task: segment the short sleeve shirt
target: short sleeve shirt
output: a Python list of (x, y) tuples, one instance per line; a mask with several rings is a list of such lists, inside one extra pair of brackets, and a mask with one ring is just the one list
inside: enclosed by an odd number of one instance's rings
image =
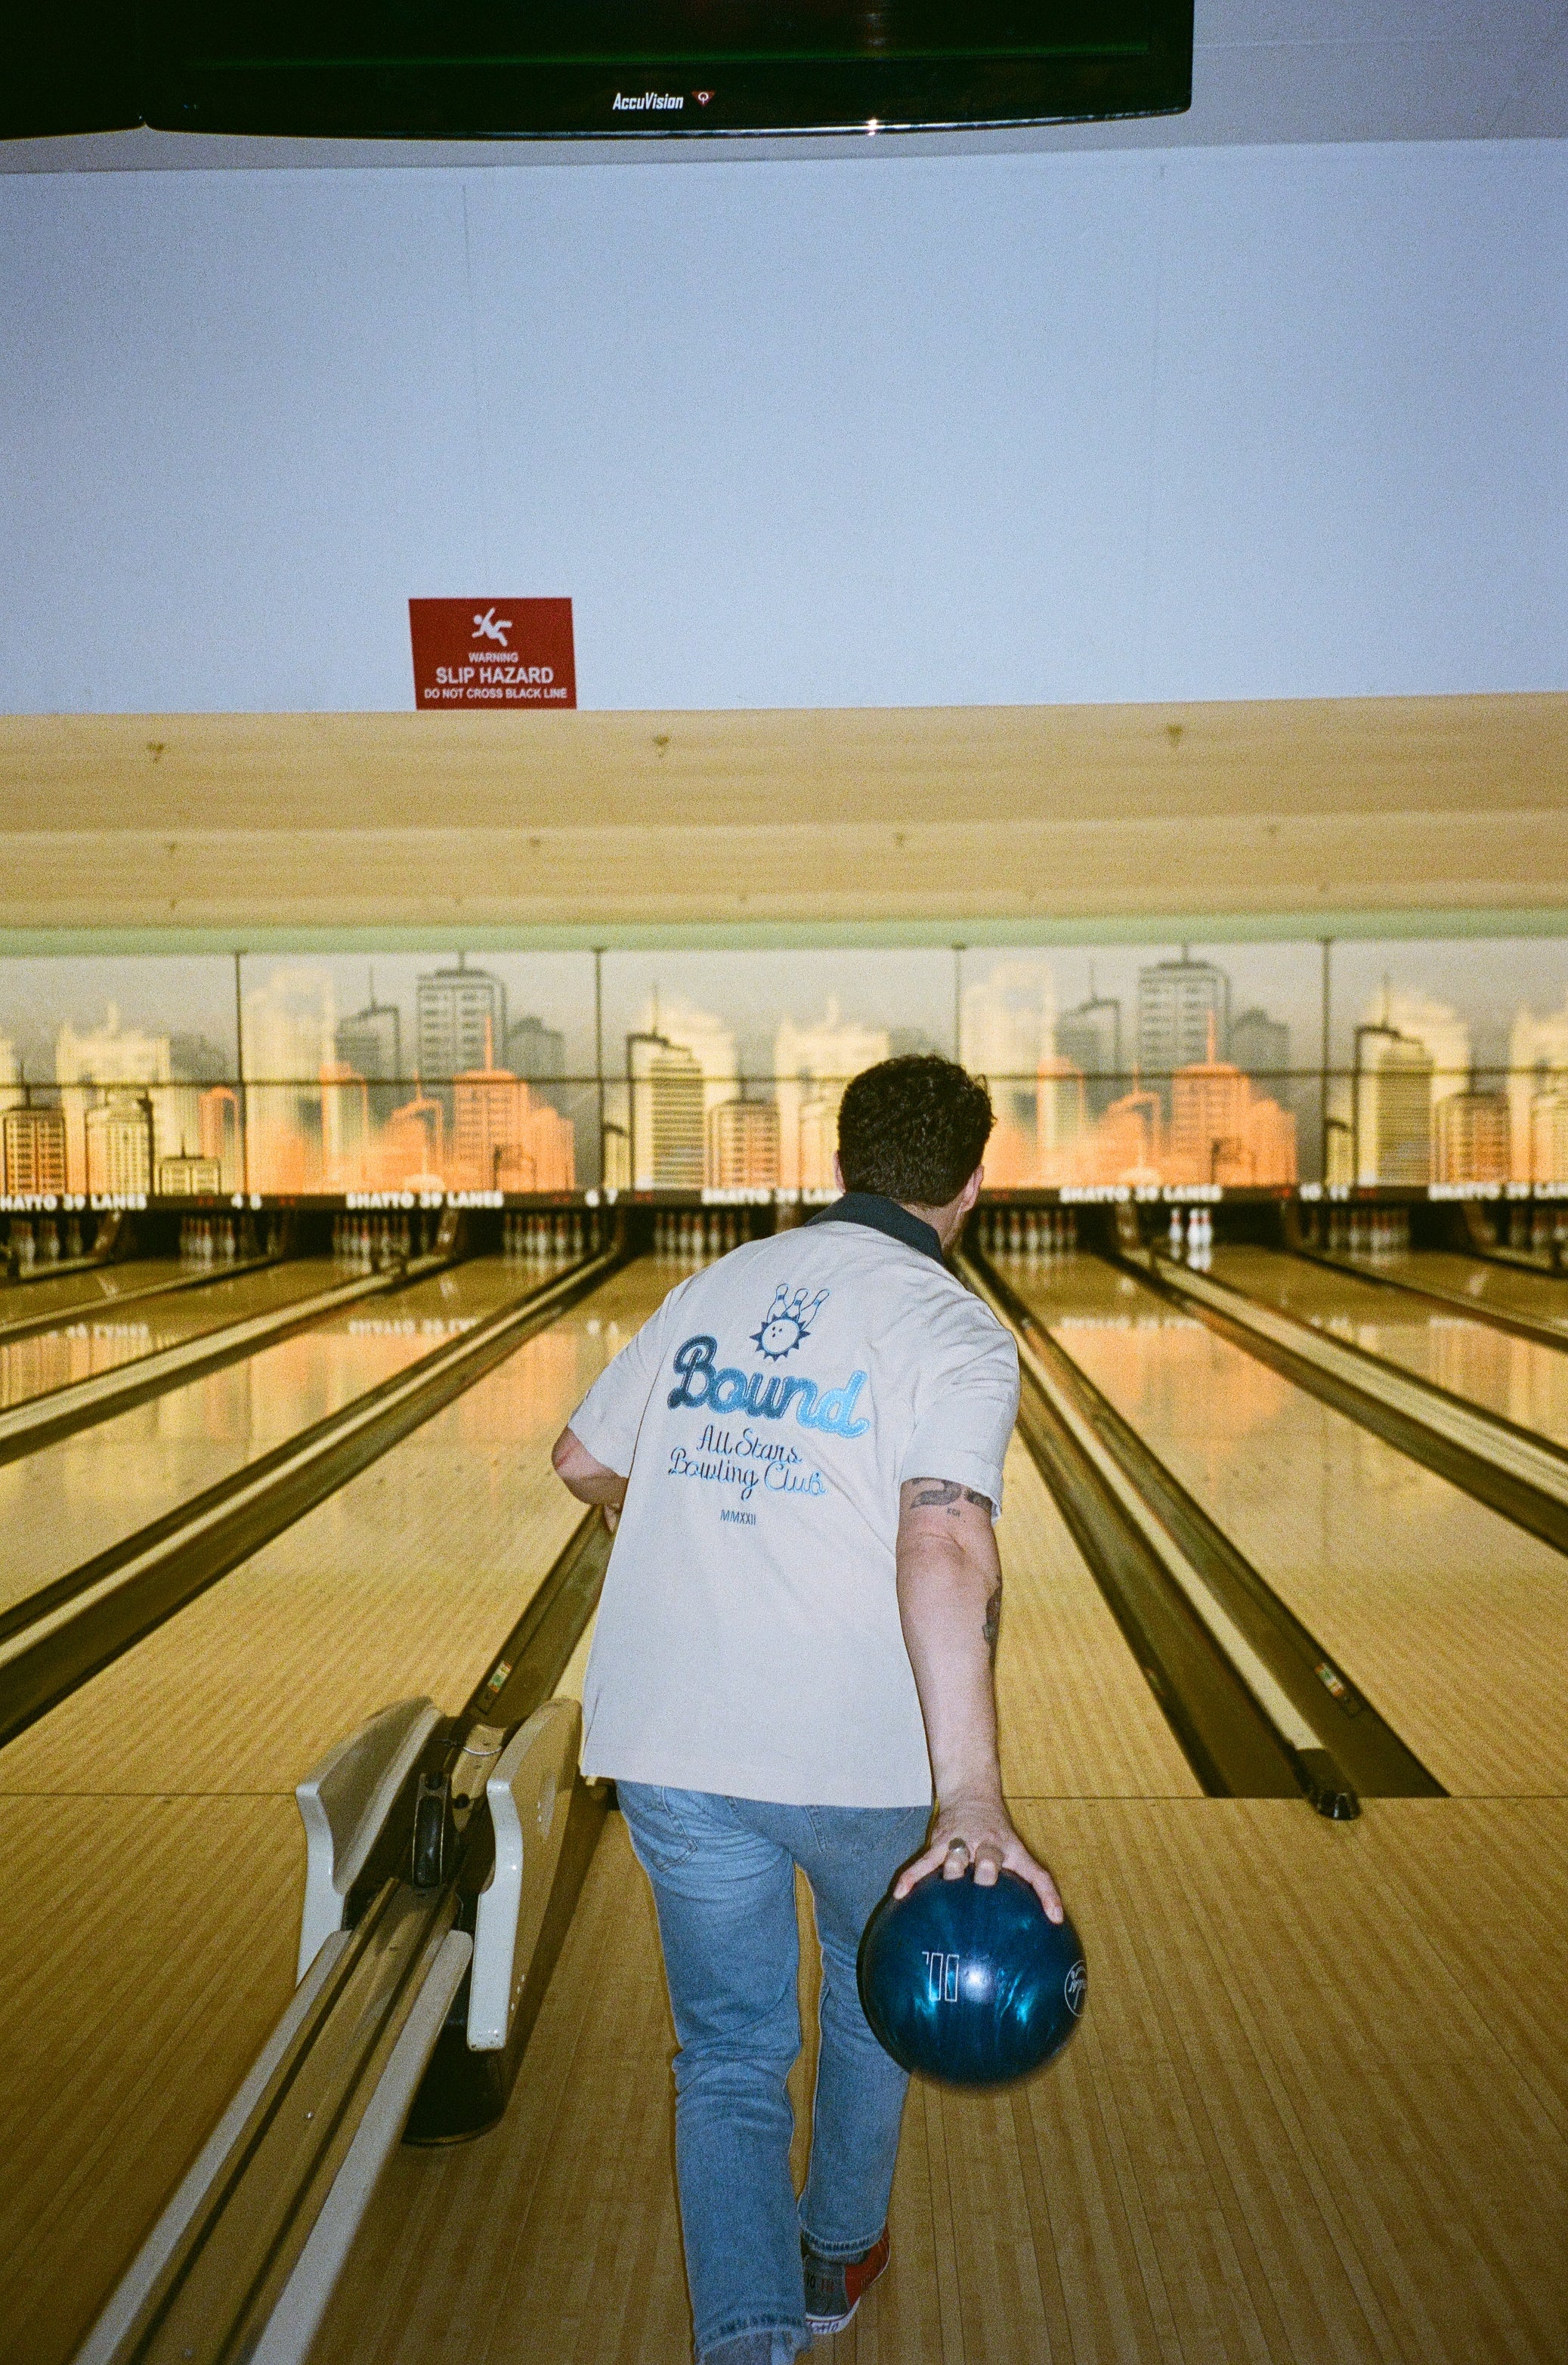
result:
[(1016, 1351), (1007, 1329), (939, 1261), (935, 1234), (886, 1201), (852, 1199), (829, 1217), (741, 1248), (680, 1283), (588, 1392), (570, 1425), (594, 1457), (630, 1478), (584, 1682), (584, 1773), (785, 1803), (897, 1808), (929, 1803), (931, 1780), (924, 1725), (897, 1609), (895, 1552), (902, 1483), (921, 1476), (952, 1479), (1001, 1504), (1003, 1458), (1019, 1402)]

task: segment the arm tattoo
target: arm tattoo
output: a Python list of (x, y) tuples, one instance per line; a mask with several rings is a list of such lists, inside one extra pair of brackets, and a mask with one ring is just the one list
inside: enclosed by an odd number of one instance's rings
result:
[(913, 1496), (912, 1501), (914, 1508), (940, 1508), (947, 1509), (950, 1517), (957, 1518), (960, 1515), (958, 1507), (961, 1499), (991, 1513), (993, 1508), (991, 1499), (982, 1494), (955, 1482), (922, 1478), (909, 1482), (921, 1490)]
[(1002, 1598), (1002, 1586), (1000, 1575), (988, 1600), (982, 1631), (992, 1665), (996, 1661)]

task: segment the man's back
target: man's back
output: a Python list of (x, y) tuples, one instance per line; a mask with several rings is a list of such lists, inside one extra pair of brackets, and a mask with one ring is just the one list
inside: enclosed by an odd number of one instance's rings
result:
[(931, 1787), (920, 1707), (899, 1624), (894, 1552), (902, 1481), (937, 1472), (1000, 1503), (1002, 1461), (1017, 1403), (1016, 1356), (1009, 1335), (941, 1263), (935, 1233), (885, 1201), (846, 1199), (812, 1224), (746, 1246), (681, 1283), (591, 1392), (572, 1425), (589, 1452), (631, 1474), (585, 1689), (585, 1772), (775, 1800), (896, 1806), (927, 1803)]
[[(889, 2262), (887, 2215), (907, 2080), (868, 2024), (856, 1983), (860, 1939), (878, 1900), (933, 1871), (990, 1886), (1006, 1870), (1027, 1882), (1053, 1919), (1063, 1911), (1053, 1882), (1014, 1828), (1002, 1796), (992, 1676), (1002, 1581), (992, 1523), (1019, 1389), (1013, 1339), (941, 1263), (977, 1201), (994, 1115), (985, 1084), (934, 1053), (885, 1059), (849, 1081), (839, 1107), (837, 1173), (846, 1195), (799, 1229), (748, 1247), (680, 1286), (590, 1393), (555, 1444), (554, 1467), (577, 1498), (622, 1513), (585, 1689), (585, 1771), (615, 1778), (627, 1831), (654, 1892), (676, 2032), (676, 2155), (699, 2365), (784, 2365), (816, 2337), (841, 2333)], [(799, 2051), (797, 1888), (810, 1883), (823, 1966), (810, 2168), (796, 2202), (788, 2073)]]

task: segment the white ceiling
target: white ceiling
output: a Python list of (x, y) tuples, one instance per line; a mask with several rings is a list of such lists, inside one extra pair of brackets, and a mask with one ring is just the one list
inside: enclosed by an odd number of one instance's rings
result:
[[(1556, 139), (1568, 136), (1568, 0), (1197, 0), (1193, 106), (1182, 118), (1010, 132), (908, 135), (881, 140), (882, 153), (942, 152), (1497, 139)], [(0, 170), (163, 169), (263, 166), (502, 164), (650, 160), (644, 141), (429, 143), (215, 138), (141, 131), (0, 144)], [(798, 140), (670, 141), (655, 151), (663, 160), (868, 152), (865, 138)]]

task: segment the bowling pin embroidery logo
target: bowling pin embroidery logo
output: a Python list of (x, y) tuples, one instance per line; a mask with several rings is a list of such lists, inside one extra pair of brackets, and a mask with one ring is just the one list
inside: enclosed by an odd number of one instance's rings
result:
[(790, 1295), (787, 1284), (780, 1283), (756, 1333), (751, 1334), (762, 1355), (768, 1360), (783, 1360), (811, 1335), (812, 1322), (830, 1293), (823, 1288), (808, 1304), (803, 1288)]
[(1081, 2016), (1086, 1995), (1086, 1966), (1081, 1957), (1070, 1967), (1063, 1979), (1063, 1999), (1075, 2018)]

